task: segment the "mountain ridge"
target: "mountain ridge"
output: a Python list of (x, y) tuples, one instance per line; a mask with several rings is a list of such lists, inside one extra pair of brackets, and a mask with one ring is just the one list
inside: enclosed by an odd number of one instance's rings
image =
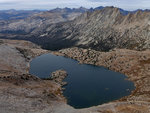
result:
[[(8, 35), (8, 38), (10, 38), (9, 35), (11, 35), (11, 38), (18, 39), (22, 39), (29, 40), (35, 43), (42, 45), (42, 47), (53, 50), (58, 49), (75, 46), (86, 48), (90, 48), (99, 50), (104, 51), (108, 51), (115, 48), (123, 48), (134, 49), (138, 50), (149, 49), (150, 47), (150, 38), (149, 40), (150, 34), (150, 12), (149, 10), (145, 10), (143, 11), (139, 10), (133, 13), (134, 12), (129, 12), (124, 14), (119, 8), (113, 7), (106, 7), (104, 8), (100, 7), (103, 9), (91, 11), (87, 11), (84, 13), (82, 13), (74, 19), (59, 21), (59, 20), (55, 22), (51, 22), (49, 17), (52, 17), (48, 15), (48, 19), (44, 20), (39, 20), (33, 16), (27, 20), (25, 24), (21, 24), (25, 21), (23, 21), (17, 25), (20, 27), (16, 27), (15, 23), (11, 23), (7, 25), (11, 25), (9, 29), (5, 28), (0, 28), (0, 33), (1, 31), (0, 37), (4, 37), (3, 36), (4, 33)], [(20, 30), (25, 31), (25, 33), (16, 34)], [(29, 29), (30, 24), (31, 25), (32, 21), (35, 22), (31, 28)], [(21, 25), (26, 26), (25, 29), (22, 27), (20, 28)], [(43, 19), (47, 18), (44, 15)], [(56, 20), (56, 13), (54, 17)], [(58, 46), (61, 46), (57, 48), (54, 48)], [(41, 24), (37, 23), (41, 22)], [(14, 32), (15, 30), (16, 28), (16, 32)], [(8, 32), (4, 32), (8, 30)], [(59, 10), (61, 9), (56, 9)], [(69, 9), (64, 9), (67, 10)]]
[[(47, 32), (51, 38), (58, 38), (58, 36), (57, 35), (53, 37), (54, 36), (50, 34), (57, 34), (57, 32), (59, 32), (63, 38), (61, 39), (63, 40), (67, 39), (73, 41), (80, 40), (76, 42), (75, 46), (84, 47), (88, 48), (89, 47), (100, 50), (105, 51), (118, 47), (119, 48), (124, 48), (140, 50), (144, 49), (149, 48), (149, 36), (150, 38), (149, 29), (149, 19), (150, 15), (149, 11), (144, 11), (146, 12), (139, 11), (135, 13), (130, 13), (126, 15), (121, 14), (119, 8), (107, 7), (107, 8), (100, 10), (99, 10), (92, 12), (87, 12), (78, 17), (72, 22), (63, 23), (59, 23), (55, 26), (56, 25), (50, 26), (47, 30)], [(142, 21), (146, 19), (145, 23)], [(69, 30), (73, 29), (72, 30), (72, 31)], [(56, 32), (53, 31), (57, 30), (56, 31)], [(62, 25), (62, 30), (61, 28)], [(144, 36), (139, 36), (142, 35)]]

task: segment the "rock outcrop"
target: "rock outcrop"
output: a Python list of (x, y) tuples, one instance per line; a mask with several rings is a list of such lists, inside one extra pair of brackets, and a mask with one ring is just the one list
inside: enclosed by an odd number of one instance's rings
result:
[(54, 72), (53, 72), (50, 77), (51, 80), (61, 85), (62, 86), (66, 85), (68, 83), (62, 81), (67, 77), (67, 72), (64, 70), (58, 70)]

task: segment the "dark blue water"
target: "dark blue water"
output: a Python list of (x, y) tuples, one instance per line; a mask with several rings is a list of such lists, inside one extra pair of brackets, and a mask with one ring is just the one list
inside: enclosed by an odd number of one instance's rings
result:
[(68, 100), (68, 104), (76, 108), (84, 108), (102, 104), (108, 102), (121, 98), (121, 97), (129, 95), (134, 88), (134, 84), (132, 82), (125, 80), (126, 76), (122, 74), (112, 71), (109, 70), (103, 67), (99, 67), (90, 65), (82, 64), (78, 64), (78, 61), (72, 60), (74, 59), (66, 58), (61, 56), (57, 56), (50, 54), (45, 54), (43, 55), (38, 57), (32, 60), (30, 64), (30, 73), (36, 75), (41, 78), (46, 78), (50, 77), (51, 72), (55, 71), (59, 69), (63, 69), (67, 71), (68, 75), (68, 76), (65, 80), (68, 84), (65, 88), (64, 95)]

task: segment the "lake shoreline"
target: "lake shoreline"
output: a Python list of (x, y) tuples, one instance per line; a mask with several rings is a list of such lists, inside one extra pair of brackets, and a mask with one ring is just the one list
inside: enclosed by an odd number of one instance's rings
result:
[[(56, 113), (67, 113), (65, 112), (74, 113), (85, 113), (89, 112), (93, 113), (98, 112), (98, 113), (111, 112), (125, 112), (125, 113), (138, 112), (148, 113), (150, 110), (149, 108), (150, 104), (150, 87), (149, 89), (150, 81), (150, 74), (149, 70), (150, 64), (150, 50), (144, 51), (138, 51), (123, 49), (118, 49), (108, 52), (101, 52), (93, 50), (89, 50), (78, 48), (74, 48), (66, 49), (55, 52), (44, 50), (39, 47), (34, 45), (34, 44), (27, 41), (7, 40), (3, 40), (3, 44), (0, 45), (0, 49), (3, 53), (3, 55), (0, 59), (2, 61), (0, 72), (1, 76), (0, 85), (1, 91), (0, 101), (0, 105), (6, 106), (1, 108), (2, 112), (16, 113), (16, 110), (20, 112), (41, 113), (51, 112)], [(64, 55), (79, 60), (86, 62), (91, 64), (91, 63), (102, 66), (107, 67), (112, 70), (123, 73), (128, 76), (129, 80), (133, 81), (137, 89), (130, 96), (120, 99), (122, 100), (107, 103), (102, 105), (97, 106), (83, 109), (75, 109), (68, 105), (67, 105), (65, 100), (62, 94), (61, 95), (61, 90), (60, 85), (57, 84), (48, 80), (42, 80), (38, 78), (34, 78), (33, 75), (29, 75), (27, 71), (29, 62), (25, 60), (24, 56), (15, 48), (17, 47), (29, 50), (28, 52), (33, 54), (27, 54), (27, 56), (34, 56), (30, 58), (32, 59), (41, 54), (48, 53), (52, 53), (56, 55)], [(17, 60), (22, 59), (21, 64), (17, 64), (20, 62), (13, 62), (14, 58)], [(14, 79), (12, 81), (10, 76), (14, 76)], [(94, 56), (94, 55), (96, 51), (97, 55), (101, 57)], [(8, 63), (7, 55), (10, 58)], [(27, 77), (22, 74), (23, 73), (27, 74)], [(77, 54), (71, 54), (75, 52)], [(5, 78), (2, 77), (5, 75)], [(9, 53), (13, 52), (13, 54)], [(98, 61), (96, 64), (96, 60)], [(99, 58), (97, 59), (94, 58)]]
[[(144, 68), (137, 65), (135, 66), (139, 66), (130, 72), (128, 72), (132, 69), (129, 69), (134, 67), (132, 65), (130, 68), (129, 66), (133, 64), (130, 64), (130, 62), (126, 61), (127, 62), (122, 61), (122, 59), (121, 60), (121, 62), (123, 66), (119, 67), (115, 66), (116, 64), (116, 62), (115, 63), (112, 67), (113, 59), (108, 58), (106, 57), (110, 57), (114, 56), (115, 53), (116, 57), (117, 60), (117, 57), (121, 58), (125, 56), (123, 59), (130, 59), (130, 56), (131, 56), (132, 61), (134, 57), (132, 56), (138, 55), (140, 58), (137, 59), (141, 62), (145, 62), (150, 59), (149, 54), (150, 55), (149, 51), (142, 52), (138, 51), (123, 49), (117, 49), (113, 51), (107, 52), (102, 52), (89, 49), (85, 49), (74, 47), (76, 48), (70, 48), (61, 50), (57, 52), (52, 52), (53, 54), (63, 56), (74, 59), (78, 61), (82, 64), (89, 64), (97, 66), (104, 66), (104, 67), (114, 71), (119, 72), (126, 75), (128, 77), (127, 80), (132, 81), (135, 85), (135, 90), (132, 91), (131, 95), (127, 96), (124, 97), (116, 101), (126, 101), (131, 98), (133, 98), (131, 97), (137, 94), (135, 93), (139, 93), (138, 91), (140, 86), (135, 79), (133, 74), (138, 73), (139, 68), (140, 68)], [(99, 55), (101, 55), (102, 58), (99, 59)], [(129, 63), (124, 66), (124, 63), (126, 63), (128, 62)], [(130, 53), (134, 54), (132, 55), (128, 54)], [(92, 56), (94, 56), (93, 58), (89, 58)], [(108, 61), (110, 63), (107, 63), (107, 59)], [(119, 62), (120, 65), (120, 61), (116, 61), (118, 62)], [(149, 97), (150, 95), (148, 95), (148, 99)], [(128, 67), (126, 67), (125, 66), (127, 65)], [(133, 100), (134, 102), (134, 99), (130, 99)], [(129, 58), (125, 58), (127, 57), (129, 57)], [(91, 56), (90, 54), (91, 51)], [(140, 90), (142, 89), (141, 87)], [(148, 53), (148, 55), (146, 54)], [(138, 63), (137, 61), (136, 63)], [(141, 69), (143, 70), (145, 69)], [(118, 56), (117, 55), (118, 53)], [(143, 85), (143, 82), (142, 83)]]
[[(48, 53), (50, 54), (45, 54), (35, 58), (30, 64), (30, 74), (36, 75), (40, 78), (46, 78), (55, 82), (62, 85), (61, 86), (67, 85), (62, 89), (66, 88), (63, 92), (64, 97), (67, 99), (67, 103), (73, 107), (77, 109), (86, 108), (93, 106), (100, 105), (120, 99), (120, 98), (131, 94), (131, 91), (135, 89), (133, 82), (125, 80), (126, 76), (118, 72), (115, 72), (107, 69), (101, 66), (96, 66), (89, 64), (82, 64), (80, 63), (76, 60), (62, 56), (58, 56)], [(67, 72), (69, 76), (65, 77)], [(65, 84), (68, 83), (68, 85)], [(60, 69), (62, 70), (57, 70)], [(50, 75), (51, 72), (51, 77)], [(120, 87), (117, 86), (119, 85)]]

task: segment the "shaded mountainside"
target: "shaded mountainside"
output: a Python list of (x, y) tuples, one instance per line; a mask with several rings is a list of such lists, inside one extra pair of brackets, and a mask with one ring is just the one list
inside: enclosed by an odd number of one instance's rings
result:
[(138, 50), (150, 48), (150, 12), (148, 11), (144, 11), (146, 12), (139, 11), (135, 13), (130, 13), (127, 15), (122, 15), (119, 9), (117, 8), (108, 7), (101, 10), (97, 10), (93, 12), (87, 12), (83, 14), (74, 20), (75, 21), (65, 23), (61, 23), (54, 25), (48, 27), (45, 31), (47, 33), (47, 37), (54, 39), (60, 38), (61, 36), (62, 40), (68, 40), (75, 41), (75, 46), (85, 47), (89, 47), (100, 50), (107, 51), (114, 48), (121, 48), (136, 49)]
[(79, 29), (79, 35), (72, 38), (81, 40), (77, 43), (77, 45), (82, 46), (94, 48), (101, 50), (107, 51), (107, 50), (115, 48), (123, 48), (136, 49), (140, 49), (149, 48), (150, 46), (150, 40), (149, 42), (150, 36), (150, 12), (146, 12), (139, 11), (134, 14), (135, 13), (130, 13), (126, 16), (121, 14), (120, 10), (117, 8), (108, 7), (99, 11), (96, 11), (92, 13), (88, 13), (88, 12), (84, 14), (80, 17), (75, 20), (75, 29)]
[[(144, 11), (140, 10), (133, 12), (129, 12), (122, 10), (118, 8), (110, 7), (100, 7), (100, 11), (99, 9), (91, 11), (92, 10), (88, 11), (73, 20), (69, 21), (62, 20), (64, 21), (59, 21), (63, 19), (57, 18), (56, 12), (53, 19), (49, 19), (54, 16), (48, 16), (47, 12), (42, 13), (42, 15), (35, 16), (35, 20), (34, 16), (20, 22), (14, 23), (10, 23), (0, 27), (0, 33), (1, 31), (0, 38), (4, 38), (25, 39), (41, 45), (45, 48), (51, 49), (52, 50), (59, 49), (67, 47), (76, 46), (85, 48), (89, 48), (105, 51), (116, 48), (124, 48), (140, 50), (149, 49), (150, 47), (150, 11), (146, 10)], [(51, 22), (55, 17), (55, 21)], [(66, 9), (64, 9), (64, 12), (67, 12)], [(56, 10), (60, 13), (59, 9)], [(41, 20), (41, 18), (46, 20)], [(40, 17), (40, 19), (36, 19)], [(71, 19), (66, 19), (69, 20)]]
[[(62, 47), (71, 46), (89, 47), (100, 50), (107, 51), (114, 48), (122, 48), (135, 49), (139, 50), (146, 49), (150, 47), (150, 38), (149, 40), (150, 34), (150, 12), (148, 11), (138, 11), (135, 13), (130, 13), (126, 15), (123, 15), (118, 8), (108, 7), (101, 10), (97, 10), (93, 12), (87, 12), (83, 14), (74, 20), (69, 22), (65, 22), (51, 25), (46, 28), (43, 33), (43, 34), (36, 32), (32, 35), (32, 37), (37, 36), (35, 37), (40, 36), (39, 39), (41, 39), (46, 47), (49, 48), (55, 48), (53, 45), (57, 46), (63, 44), (60, 48)], [(68, 45), (68, 42), (72, 43), (70, 44), (72, 45)], [(46, 40), (44, 43), (44, 39)], [(63, 46), (64, 43), (65, 46)]]

